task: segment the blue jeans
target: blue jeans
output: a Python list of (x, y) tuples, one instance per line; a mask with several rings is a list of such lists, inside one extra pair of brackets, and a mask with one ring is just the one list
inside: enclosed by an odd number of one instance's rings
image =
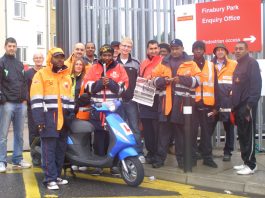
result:
[(122, 102), (122, 105), (118, 112), (125, 122), (126, 121), (127, 121), (129, 126), (133, 133), (136, 140), (136, 150), (139, 154), (143, 154), (143, 146), (142, 141), (141, 134), (138, 124), (139, 118), (138, 113), (139, 115), (137, 103), (131, 100), (128, 102)]
[(7, 155), (7, 138), (9, 127), (12, 120), (14, 135), (12, 163), (17, 164), (23, 159), (22, 155), (23, 151), (23, 133), (25, 120), (27, 109), (27, 105), (23, 103), (15, 103), (7, 102), (2, 105), (0, 105), (1, 112), (0, 121), (0, 162), (2, 162), (6, 163)]

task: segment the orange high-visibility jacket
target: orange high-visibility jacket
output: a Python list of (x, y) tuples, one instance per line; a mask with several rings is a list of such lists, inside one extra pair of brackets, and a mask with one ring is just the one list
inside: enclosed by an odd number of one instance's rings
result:
[[(200, 83), (200, 70), (195, 62), (190, 60), (187, 60), (180, 65), (177, 71), (177, 75), (182, 76), (191, 77), (194, 85), (195, 87), (196, 82)], [(165, 115), (169, 115), (172, 109), (172, 85), (170, 84), (166, 86), (165, 95), (165, 100), (159, 105), (162, 105), (162, 113)], [(155, 67), (153, 71), (152, 72), (152, 77), (165, 77), (172, 78), (172, 71), (170, 66), (168, 65), (163, 64), (163, 60), (162, 63)], [(177, 95), (181, 96), (186, 94), (186, 90), (188, 92), (193, 91), (194, 87), (187, 87), (183, 85), (179, 84), (175, 84), (181, 87), (186, 89), (185, 94), (184, 92), (180, 93), (182, 91), (179, 91)], [(166, 57), (165, 56), (164, 61)]]
[[(86, 105), (88, 106), (81, 107), (80, 106), (76, 115), (76, 118), (83, 120), (89, 120), (90, 118), (90, 113), (89, 111), (85, 111), (85, 108), (86, 110), (89, 106), (90, 108), (90, 105)], [(79, 97), (80, 96), (85, 93), (85, 87), (88, 80), (84, 78), (83, 79), (81, 86), (80, 91)], [(88, 70), (89, 72), (89, 69)]]
[(222, 116), (223, 117), (219, 117), (223, 120), (229, 120), (229, 112), (231, 111), (232, 103), (231, 98), (232, 82), (233, 74), (237, 64), (237, 62), (233, 60), (227, 58), (224, 63), (223, 66), (219, 72), (218, 68), (216, 63), (215, 65), (215, 69), (216, 67), (218, 78), (218, 82), (219, 100), (220, 108), (222, 108), (223, 112), (221, 112)]
[(92, 93), (92, 88), (94, 83), (95, 83), (103, 77), (103, 65), (99, 62), (93, 65), (85, 77), (87, 80), (86, 87), (91, 94), (92, 94), (91, 99), (95, 102), (100, 102), (112, 100), (121, 98), (121, 94), (127, 89), (129, 85), (129, 81), (127, 73), (123, 66), (122, 66), (115, 61), (114, 61), (109, 65), (105, 67), (107, 67), (106, 72), (106, 76), (116, 82), (119, 86), (119, 91), (118, 93), (114, 93), (107, 87), (103, 87), (100, 91), (96, 93)]
[(143, 61), (140, 66), (140, 75), (138, 76), (145, 78), (146, 78), (150, 75), (151, 75), (153, 69), (159, 64), (160, 64), (163, 58), (162, 56), (156, 56), (151, 59), (153, 60), (148, 59), (148, 58)]
[(53, 48), (48, 52), (46, 64), (46, 67), (38, 71), (33, 78), (30, 93), (31, 106), (33, 115), (34, 121), (36, 125), (45, 124), (45, 131), (39, 135), (47, 137), (58, 137), (58, 132), (62, 129), (64, 122), (64, 117), (73, 112), (74, 106), (74, 98), (72, 97), (71, 90), (72, 82), (70, 77), (68, 74), (69, 72), (67, 67), (63, 66), (61, 71), (59, 71), (56, 73), (52, 72), (52, 68), (53, 66), (51, 62), (52, 55), (57, 52), (64, 52), (59, 48)]
[(206, 60), (202, 70), (201, 81), (201, 82), (200, 86), (197, 87), (195, 91), (196, 91), (195, 102), (199, 102), (202, 98), (203, 101), (203, 104), (207, 105), (212, 106), (215, 104), (214, 87), (214, 83), (215, 79), (214, 70), (215, 69), (213, 63)]

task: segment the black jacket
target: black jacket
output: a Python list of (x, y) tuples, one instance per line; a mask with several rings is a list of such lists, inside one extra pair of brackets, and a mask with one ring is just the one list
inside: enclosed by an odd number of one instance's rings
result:
[(0, 60), (0, 91), (2, 94), (1, 104), (2, 103), (6, 102), (4, 101), (19, 103), (25, 100), (27, 100), (27, 93), (28, 91), (27, 86), (27, 82), (24, 71), (24, 67), (22, 63), (23, 62), (18, 61), (14, 56), (7, 55), (5, 54)]
[(247, 54), (245, 56), (238, 60), (238, 64), (233, 74), (232, 96), (232, 101), (233, 109), (237, 109), (238, 108), (242, 105), (247, 105), (252, 108), (256, 105), (261, 95), (261, 92), (262, 82), (260, 70), (258, 62)]
[(122, 98), (125, 102), (126, 102), (130, 101), (133, 97), (134, 91), (136, 84), (136, 80), (138, 75), (140, 64), (140, 62), (136, 59), (131, 56), (131, 54), (129, 54), (129, 56), (128, 60), (124, 65), (122, 61), (121, 62), (120, 54), (117, 58), (117, 62), (122, 65), (123, 65), (127, 73), (129, 80), (129, 86), (125, 92), (123, 93)]

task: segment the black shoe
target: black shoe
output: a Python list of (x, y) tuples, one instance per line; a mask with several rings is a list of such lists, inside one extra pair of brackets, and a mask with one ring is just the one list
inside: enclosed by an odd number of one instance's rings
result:
[(116, 167), (112, 167), (110, 170), (111, 175), (114, 176), (120, 176), (121, 175), (120, 172), (119, 168), (115, 166)]
[(91, 173), (91, 175), (96, 176), (98, 176), (102, 174), (103, 173), (103, 169), (101, 168), (95, 168)]
[(231, 161), (231, 155), (228, 154), (224, 154), (223, 161), (227, 161), (225, 162)]
[(163, 162), (154, 162), (152, 165), (153, 168), (159, 168), (165, 165), (164, 164)]
[(206, 159), (208, 160), (203, 160), (203, 165), (205, 165), (213, 168), (217, 168), (219, 166), (212, 160), (214, 159)]
[(147, 164), (151, 164), (155, 162), (154, 161), (153, 157), (147, 157), (146, 155), (145, 160), (146, 165)]

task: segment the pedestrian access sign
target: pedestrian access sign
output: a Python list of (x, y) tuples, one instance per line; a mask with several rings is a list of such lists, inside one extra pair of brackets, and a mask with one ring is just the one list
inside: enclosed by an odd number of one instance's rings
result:
[(248, 43), (250, 51), (261, 51), (261, 0), (224, 0), (222, 1), (218, 1), (205, 3), (201, 3), (185, 6), (177, 6), (175, 12), (176, 20), (176, 38), (179, 38), (183, 40), (185, 46), (186, 41), (189, 46), (187, 50), (191, 52), (191, 45), (196, 40), (203, 40), (206, 44), (206, 53), (211, 54), (215, 45), (219, 43), (224, 43), (230, 52), (233, 52), (235, 44), (239, 41), (245, 41)]

